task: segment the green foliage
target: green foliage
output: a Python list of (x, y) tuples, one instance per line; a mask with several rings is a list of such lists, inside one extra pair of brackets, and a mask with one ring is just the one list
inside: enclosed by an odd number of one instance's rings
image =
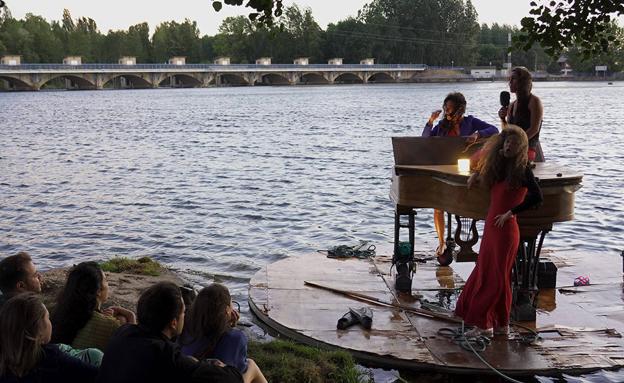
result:
[[(478, 26), (476, 12), (470, 0), (372, 0), (359, 11), (358, 15), (329, 25), (325, 31), (320, 28), (310, 9), (292, 5), (280, 10), (279, 15), (272, 13), (275, 22), (269, 25), (245, 16), (229, 17), (224, 20), (215, 36), (200, 36), (197, 23), (188, 19), (183, 22), (170, 21), (159, 24), (151, 36), (148, 23), (132, 25), (127, 30), (109, 31), (105, 34), (98, 30), (95, 20), (85, 17), (73, 19), (69, 10), (64, 10), (60, 20), (49, 22), (39, 16), (29, 14), (20, 20), (13, 18), (6, 7), (0, 9), (0, 54), (20, 54), (25, 63), (59, 63), (66, 55), (81, 55), (84, 62), (116, 63), (121, 56), (135, 56), (138, 63), (163, 63), (173, 56), (185, 56), (188, 63), (210, 63), (218, 56), (229, 56), (233, 63), (253, 63), (258, 57), (271, 57), (274, 63), (291, 63), (295, 57), (308, 57), (311, 63), (322, 63), (332, 57), (342, 57), (345, 63), (356, 63), (363, 58), (372, 57), (379, 63), (420, 63), (437, 66), (454, 66), (492, 65), (500, 68), (507, 60), (508, 44), (507, 37), (510, 33), (516, 42), (527, 37), (526, 33), (515, 27), (496, 24)], [(608, 52), (594, 53), (587, 60), (587, 48), (576, 39), (563, 50), (575, 71), (586, 72), (595, 64), (608, 65), (610, 70), (620, 70), (622, 65), (622, 29), (612, 22), (600, 30), (610, 36)], [(549, 46), (536, 43), (518, 48), (517, 42), (512, 51), (512, 62), (536, 70), (549, 70), (558, 74), (557, 57), (549, 57)], [(274, 11), (277, 3), (265, 0), (263, 4), (270, 4)], [(242, 1), (224, 2), (231, 5)]]
[(514, 45), (527, 51), (535, 43), (540, 43), (551, 56), (557, 56), (567, 48), (573, 46), (578, 47), (580, 53), (585, 59), (608, 52), (616, 47), (622, 47), (621, 42), (617, 40), (610, 25), (615, 15), (624, 15), (624, 3), (620, 0), (542, 0), (539, 4), (535, 1), (531, 1), (531, 16), (523, 18), (521, 22), (523, 34), (516, 36), (514, 40)]
[(137, 274), (142, 275), (159, 276), (162, 271), (162, 266), (157, 262), (148, 257), (144, 257), (137, 259), (132, 259), (125, 257), (115, 257), (100, 264), (103, 270), (107, 272)]
[(305, 382), (314, 383), (319, 382), (349, 383), (372, 382), (371, 378), (357, 369), (356, 365), (351, 355), (344, 351), (327, 351), (294, 343), (289, 341), (277, 340), (267, 343), (249, 342), (249, 355), (258, 364), (268, 381), (274, 382), (291, 383)]

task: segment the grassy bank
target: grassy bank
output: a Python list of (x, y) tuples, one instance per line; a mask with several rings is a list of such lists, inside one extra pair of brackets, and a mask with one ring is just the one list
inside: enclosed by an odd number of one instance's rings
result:
[(132, 259), (125, 257), (114, 257), (100, 264), (100, 265), (105, 272), (122, 273), (136, 274), (140, 275), (159, 276), (164, 268), (157, 262), (148, 257), (144, 257), (137, 259)]
[(282, 340), (275, 340), (267, 343), (249, 342), (249, 357), (255, 360), (262, 370), (268, 381), (284, 383), (321, 383), (325, 382), (334, 383), (364, 383), (372, 382), (371, 377), (357, 368), (355, 361), (350, 354), (344, 351), (327, 351)]

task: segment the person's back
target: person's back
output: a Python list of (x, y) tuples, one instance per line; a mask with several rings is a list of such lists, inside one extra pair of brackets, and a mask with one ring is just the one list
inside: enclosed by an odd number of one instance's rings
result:
[(109, 342), (105, 351), (98, 379), (99, 383), (130, 383), (147, 382), (151, 383), (190, 382), (197, 370), (201, 370), (203, 376), (208, 376), (210, 382), (242, 382), (242, 375), (234, 368), (203, 363), (181, 354), (179, 347), (170, 340), (182, 332), (185, 308), (179, 288), (171, 283), (162, 282), (148, 288), (141, 296), (137, 305), (138, 325), (125, 325), (119, 328)]
[(180, 355), (178, 348), (161, 334), (155, 333), (139, 325), (123, 325), (112, 337), (106, 349), (105, 356), (100, 371), (98, 382), (136, 383), (141, 382), (176, 382), (189, 380), (197, 367), (197, 363), (193, 359)]

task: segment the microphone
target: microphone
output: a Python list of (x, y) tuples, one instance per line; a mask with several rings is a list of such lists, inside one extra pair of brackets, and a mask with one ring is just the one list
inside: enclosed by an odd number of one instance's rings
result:
[(510, 103), (510, 93), (507, 91), (502, 91), (500, 94), (500, 103), (502, 107), (508, 107)]

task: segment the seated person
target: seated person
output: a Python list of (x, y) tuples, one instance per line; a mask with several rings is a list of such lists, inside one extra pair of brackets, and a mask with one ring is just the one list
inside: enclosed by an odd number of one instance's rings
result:
[(14, 295), (25, 292), (41, 293), (42, 282), (41, 277), (32, 261), (32, 258), (25, 252), (20, 252), (15, 255), (7, 257), (0, 262), (0, 291), (3, 293), (0, 296), (0, 306)]
[(234, 328), (239, 318), (238, 312), (233, 308), (230, 293), (225, 286), (215, 283), (201, 290), (192, 306), (186, 321), (186, 330), (180, 340), (182, 347), (182, 352), (186, 355), (192, 356), (200, 360), (208, 358), (215, 358), (230, 366), (235, 367), (243, 376), (245, 382), (266, 383), (266, 379), (257, 365), (253, 360), (247, 358), (247, 338), (243, 332)]
[(96, 262), (83, 262), (72, 268), (68, 275), (65, 287), (59, 296), (51, 317), (53, 325), (52, 342), (57, 343), (63, 343), (79, 349), (92, 348), (104, 350), (113, 333), (124, 323), (136, 323), (134, 313), (120, 307), (113, 307), (103, 311), (101, 306), (108, 299), (109, 289), (105, 274)]
[(63, 383), (85, 383), (94, 382), (98, 372), (96, 367), (85, 363), (64, 353), (55, 345), (48, 344), (51, 337), (52, 327), (47, 310), (37, 295), (32, 293), (23, 293), (14, 296), (5, 303), (0, 311), (0, 383), (30, 382)]
[(179, 287), (169, 282), (161, 282), (152, 286), (141, 294), (137, 306), (138, 325), (128, 324), (119, 328), (110, 341), (106, 349), (98, 380), (101, 383), (128, 383), (147, 382), (154, 383), (187, 382), (194, 381), (199, 376), (204, 377), (206, 382), (242, 382), (242, 376), (236, 369), (217, 362), (199, 362), (195, 359), (181, 354), (179, 347), (170, 340), (177, 337), (183, 329), (185, 314), (185, 307)]
[[(437, 136), (458, 137), (468, 137), (469, 142), (475, 142), (479, 139), (489, 137), (499, 132), (495, 126), (487, 123), (471, 115), (464, 116), (467, 104), (465, 97), (460, 92), (455, 93), (449, 93), (444, 100), (443, 105), (444, 114), (442, 119), (434, 128), (433, 124), (443, 111), (438, 109), (432, 113), (422, 132), (423, 137)], [(440, 210), (434, 209), (434, 224), (439, 243), (436, 253), (439, 259), (444, 252), (445, 246), (444, 231), (445, 233), (445, 222), (444, 211)]]

